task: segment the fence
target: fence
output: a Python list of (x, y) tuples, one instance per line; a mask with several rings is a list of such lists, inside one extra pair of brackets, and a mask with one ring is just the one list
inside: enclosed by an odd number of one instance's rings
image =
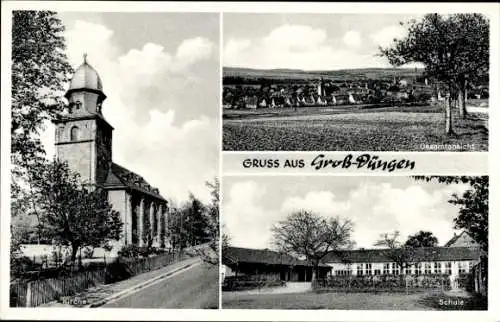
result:
[(10, 289), (10, 307), (35, 307), (58, 299), (65, 296), (70, 296), (94, 286), (101, 284), (114, 283), (131, 277), (143, 273), (158, 269), (183, 259), (186, 255), (182, 252), (180, 253), (171, 253), (163, 254), (153, 257), (137, 259), (128, 259), (118, 258), (113, 262), (107, 265), (103, 268), (91, 269), (84, 271), (76, 272), (68, 276), (30, 281), (11, 282)]

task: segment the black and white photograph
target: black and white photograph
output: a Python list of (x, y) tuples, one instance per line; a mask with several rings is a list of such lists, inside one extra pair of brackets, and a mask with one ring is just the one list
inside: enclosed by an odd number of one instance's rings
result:
[(12, 12), (11, 198), (10, 307), (159, 308), (218, 309), (219, 304), (219, 188), (220, 114), (219, 13), (62, 12), (17, 10)]
[(197, 1), (2, 1), (0, 147), (0, 320), (255, 321), (392, 321), (495, 321), (500, 279), (488, 275), (498, 269), (500, 257), (497, 253), (499, 218), (498, 191), (500, 157), (497, 128), (499, 113), (492, 106), (498, 105), (500, 32), (500, 4), (479, 3), (397, 3)]
[(468, 13), (384, 14), (375, 12), (370, 14), (224, 13), (222, 65), (223, 63), (223, 150), (228, 151), (488, 151), (490, 19), (484, 14)]
[(223, 275), (222, 290), (222, 309), (231, 309), (419, 310), (423, 311), (476, 310), (487, 310), (488, 296), (488, 220), (489, 176), (316, 176), (312, 177), (296, 176), (228, 176), (222, 182), (221, 229)]

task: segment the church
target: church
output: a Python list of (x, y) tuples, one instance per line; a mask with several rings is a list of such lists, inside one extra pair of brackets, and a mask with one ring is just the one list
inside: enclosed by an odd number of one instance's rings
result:
[(168, 220), (168, 202), (160, 193), (158, 189), (152, 186), (141, 176), (113, 162), (112, 154), (113, 134), (114, 127), (107, 122), (102, 113), (102, 107), (106, 96), (103, 91), (102, 81), (95, 69), (89, 65), (85, 54), (83, 63), (76, 69), (65, 96), (69, 103), (67, 113), (61, 118), (53, 121), (56, 127), (55, 140), (56, 157), (62, 161), (66, 161), (71, 169), (79, 173), (83, 181), (87, 184), (102, 188), (107, 194), (108, 201), (116, 211), (120, 213), (123, 225), (121, 238), (112, 251), (115, 252), (124, 245), (134, 244), (140, 246), (149, 245), (163, 248), (169, 244), (166, 235)]

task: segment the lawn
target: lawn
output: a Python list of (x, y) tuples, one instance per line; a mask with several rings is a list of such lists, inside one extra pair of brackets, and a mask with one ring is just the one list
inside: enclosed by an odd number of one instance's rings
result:
[(430, 292), (409, 294), (401, 293), (347, 293), (343, 292), (327, 293), (312, 293), (268, 294), (244, 294), (244, 292), (222, 292), (222, 309), (327, 309), (350, 310), (486, 310), (486, 299), (470, 298), (457, 298), (448, 296), (438, 291), (432, 291)]
[(484, 124), (484, 120), (472, 114), (466, 120), (454, 117), (454, 127), (455, 135), (447, 136), (444, 132), (444, 115), (438, 108), (427, 106), (418, 107), (404, 107), (364, 108), (359, 107), (339, 108), (272, 109), (236, 111), (232, 110), (224, 111), (223, 130), (223, 149), (241, 151), (488, 151), (488, 131)]

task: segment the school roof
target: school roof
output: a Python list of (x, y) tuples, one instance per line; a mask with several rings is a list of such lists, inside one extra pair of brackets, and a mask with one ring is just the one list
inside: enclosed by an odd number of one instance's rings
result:
[(266, 249), (254, 249), (235, 247), (227, 247), (222, 250), (222, 260), (225, 265), (230, 265), (240, 263), (249, 263), (258, 264), (277, 265), (304, 266), (312, 266), (312, 264), (308, 261), (298, 259), (290, 255)]
[[(479, 259), (481, 252), (479, 247), (423, 247), (415, 249), (412, 257), (414, 262), (425, 261), (451, 261), (474, 260)], [(343, 250), (331, 252), (324, 257), (322, 261), (325, 263), (366, 263), (389, 262), (393, 262), (390, 255), (390, 249), (359, 249), (357, 250)]]
[(479, 246), (477, 242), (476, 243), (472, 237), (467, 233), (467, 232), (463, 231), (459, 234), (455, 234), (444, 246), (445, 247), (455, 247), (460, 246), (477, 247)]

